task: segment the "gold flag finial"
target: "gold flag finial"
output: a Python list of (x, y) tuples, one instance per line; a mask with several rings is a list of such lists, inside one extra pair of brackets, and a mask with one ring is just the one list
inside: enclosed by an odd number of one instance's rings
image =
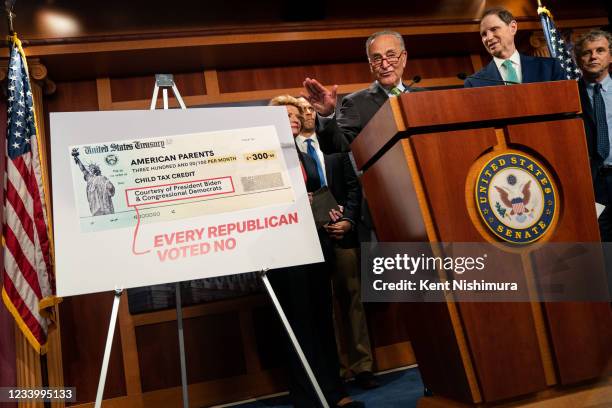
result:
[(545, 14), (551, 19), (553, 19), (553, 17), (550, 11), (544, 6), (542, 6), (541, 0), (538, 0), (538, 6), (537, 13), (538, 15)]

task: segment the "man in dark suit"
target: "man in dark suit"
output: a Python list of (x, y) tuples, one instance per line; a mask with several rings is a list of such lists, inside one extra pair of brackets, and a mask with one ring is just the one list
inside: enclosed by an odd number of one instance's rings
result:
[[(368, 38), (365, 44), (370, 70), (376, 80), (368, 88), (348, 95), (343, 98), (339, 108), (337, 108), (337, 84), (327, 89), (315, 79), (306, 78), (304, 82), (304, 96), (314, 108), (317, 113), (316, 122), (316, 133), (318, 137), (321, 150), (325, 153), (348, 152), (351, 143), (390, 96), (396, 96), (402, 93), (423, 90), (418, 88), (412, 88), (402, 82), (402, 77), (407, 61), (407, 55), (403, 38), (399, 33), (392, 31), (381, 31), (373, 34)], [(362, 206), (362, 216), (359, 228), (359, 233), (361, 241), (375, 241), (374, 227), (365, 201)]]
[(483, 44), (488, 52), (493, 56), (493, 60), (485, 67), (472, 76), (466, 79), (464, 83), (464, 87), (476, 87), (502, 85), (507, 80), (509, 84), (516, 83), (527, 83), (551, 81), (568, 79), (565, 73), (556, 59), (528, 56), (518, 53), (514, 41), (518, 26), (512, 14), (504, 8), (498, 7), (486, 10), (481, 19), (480, 33)]
[(337, 84), (329, 89), (320, 84), (316, 79), (306, 78), (304, 82), (304, 96), (317, 112), (317, 123), (316, 132), (321, 143), (321, 149), (326, 153), (348, 151), (350, 144), (389, 97), (398, 95), (402, 93), (415, 91), (420, 89), (411, 88), (402, 82), (402, 76), (406, 65), (407, 55), (403, 38), (399, 33), (391, 31), (381, 31), (371, 35), (366, 42), (366, 50), (371, 72), (376, 80), (366, 89), (347, 95), (342, 99), (340, 107), (336, 109)]
[[(358, 135), (381, 107), (389, 98), (407, 92), (423, 91), (424, 89), (410, 87), (401, 80), (407, 61), (407, 53), (402, 35), (396, 32), (386, 30), (374, 33), (366, 40), (365, 47), (370, 70), (374, 77), (374, 82), (366, 89), (345, 96), (337, 108), (337, 85), (327, 88), (313, 78), (306, 78), (304, 82), (304, 90), (303, 95), (314, 108), (317, 113), (316, 120), (316, 134), (322, 151), (326, 153), (349, 152), (350, 144)], [(361, 242), (376, 241), (374, 228), (367, 204), (364, 199), (361, 208), (361, 218), (358, 224), (358, 234)], [(365, 377), (366, 389), (376, 384), (371, 378)]]
[[(299, 98), (303, 109), (304, 123), (301, 133), (295, 139), (296, 145), (302, 154), (303, 161), (312, 169), (305, 171), (313, 175), (307, 179), (316, 178), (317, 182), (320, 178), (313, 172), (314, 162), (307, 163), (308, 143), (312, 144), (314, 152), (320, 155), (325, 165), (326, 179), (332, 194), (344, 209), (342, 212), (334, 211), (333, 218), (334, 223), (325, 227), (329, 237), (334, 240), (333, 247), (334, 257), (332, 277), (334, 299), (338, 306), (339, 313), (335, 314), (336, 339), (339, 346), (339, 354), (341, 366), (341, 374), (345, 379), (354, 374), (356, 384), (363, 389), (375, 388), (379, 385), (373, 374), (373, 359), (365, 311), (361, 299), (361, 283), (359, 243), (356, 224), (360, 227), (358, 206), (362, 203), (355, 200), (361, 196), (361, 190), (347, 153), (326, 155), (322, 153), (315, 130), (316, 113), (310, 104), (303, 98)], [(318, 188), (315, 181), (315, 185), (308, 188)]]
[[(287, 317), (322, 391), (330, 406), (348, 408), (362, 408), (366, 406), (361, 402), (352, 400), (347, 394), (339, 374), (339, 365), (332, 318), (332, 302), (330, 261), (333, 257), (332, 235), (322, 228), (317, 231), (325, 261), (321, 264), (310, 264), (278, 269), (270, 272), (269, 277)], [(281, 95), (271, 100), (269, 105), (286, 107), (289, 122), (303, 168), (308, 193), (316, 191), (325, 183), (336, 196), (336, 200), (344, 205), (346, 214), (342, 220), (338, 220), (337, 227), (349, 229), (345, 224), (350, 224), (349, 216), (357, 217), (361, 200), (359, 187), (353, 173), (353, 181), (344, 178), (347, 167), (352, 171), (350, 164), (344, 163), (342, 155), (325, 161), (314, 155), (312, 141), (301, 151), (297, 141), (304, 123), (303, 108), (298, 100), (288, 95)], [(297, 408), (318, 406), (317, 397), (306, 374), (299, 358), (289, 344), (285, 344), (287, 356), (288, 384), (293, 405)], [(342, 238), (345, 232), (335, 232)]]
[(612, 136), (612, 80), (609, 74), (610, 67), (612, 63), (612, 34), (599, 30), (591, 30), (580, 37), (575, 44), (575, 57), (583, 75), (579, 83), (579, 88), (587, 143), (596, 201), (607, 206), (599, 218), (599, 225), (602, 241), (612, 241), (612, 213), (610, 209), (612, 202), (612, 157), (610, 153), (610, 136)]

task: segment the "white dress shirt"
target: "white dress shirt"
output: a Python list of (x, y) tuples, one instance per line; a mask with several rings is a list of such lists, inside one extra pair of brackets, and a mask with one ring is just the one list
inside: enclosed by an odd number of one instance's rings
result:
[[(518, 82), (522, 83), (522, 72), (521, 65), (520, 56), (517, 50), (508, 58), (511, 62), (517, 74)], [(506, 67), (502, 66), (505, 61), (506, 60), (495, 57), (493, 59), (500, 73), (503, 80), (506, 81), (508, 80), (508, 73)]]
[[(390, 97), (391, 96), (396, 96), (391, 93), (391, 89), (392, 89), (394, 88), (389, 89), (384, 88), (378, 81), (376, 81), (377, 85)], [(401, 93), (404, 93), (406, 90), (406, 88), (403, 83), (401, 79), (397, 85), (394, 86), (398, 89), (399, 89)]]

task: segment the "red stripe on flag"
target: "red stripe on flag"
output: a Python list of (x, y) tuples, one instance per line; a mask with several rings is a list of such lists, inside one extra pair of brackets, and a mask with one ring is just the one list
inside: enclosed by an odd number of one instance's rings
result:
[(5, 225), (4, 232), (4, 236), (6, 244), (6, 248), (10, 251), (21, 273), (24, 277), (40, 301), (43, 297), (41, 291), (40, 285), (38, 281), (39, 277), (36, 271), (27, 258), (22, 249), (18, 240), (8, 225)]
[(23, 227), (31, 241), (34, 242), (34, 233), (32, 220), (29, 215), (21, 197), (19, 195), (13, 184), (9, 181), (6, 186), (5, 196), (7, 200), (11, 204), (14, 211), (19, 218)]
[[(39, 240), (39, 242), (45, 263), (46, 269), (49, 272), (51, 271), (50, 254), (50, 246), (47, 228), (41, 195), (39, 188), (39, 182), (37, 179), (32, 165), (34, 158), (32, 158), (28, 172), (28, 177), (25, 179), (33, 201), (33, 216)], [(49, 274), (53, 290), (55, 287), (51, 272)]]
[(45, 331), (36, 318), (35, 318), (30, 309), (23, 300), (17, 291), (12, 281), (6, 272), (4, 270), (3, 283), (3, 287), (22, 320), (27, 326), (37, 341), (42, 345), (46, 343), (46, 335)]
[[(29, 190), (29, 186), (27, 182), (29, 179), (28, 169), (22, 155), (14, 159), (7, 159), (11, 160), (14, 166), (17, 170), (22, 179), (24, 184), (28, 189), (31, 196), (33, 192)], [(9, 166), (8, 170), (9, 174), (11, 172), (11, 168)], [(31, 155), (31, 153), (26, 153), (26, 155)]]
[[(40, 252), (42, 253), (46, 271), (49, 277), (50, 284), (53, 291), (55, 291), (55, 280), (51, 272), (50, 249), (49, 238), (47, 234), (47, 228), (43, 211), (41, 199), (38, 186), (38, 182), (30, 161), (29, 167), (21, 155), (13, 160), (13, 164), (20, 175), (30, 195), (30, 197), (21, 197), (26, 200), (32, 199), (33, 214), (29, 214), (17, 213), (23, 224), (26, 217), (34, 220), (40, 246)], [(28, 156), (32, 157), (32, 153), (27, 153)], [(34, 239), (31, 241), (36, 245)]]

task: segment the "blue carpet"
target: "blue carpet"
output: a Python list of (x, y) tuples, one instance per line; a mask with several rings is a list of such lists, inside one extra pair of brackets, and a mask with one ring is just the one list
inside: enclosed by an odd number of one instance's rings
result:
[[(417, 401), (423, 394), (423, 385), (418, 368), (413, 368), (400, 371), (384, 374), (377, 376), (381, 386), (373, 390), (365, 391), (358, 388), (351, 382), (347, 383), (348, 392), (355, 400), (359, 400), (365, 403), (368, 408), (412, 408), (416, 407)], [(291, 408), (288, 396), (282, 396), (238, 405), (235, 408)]]

